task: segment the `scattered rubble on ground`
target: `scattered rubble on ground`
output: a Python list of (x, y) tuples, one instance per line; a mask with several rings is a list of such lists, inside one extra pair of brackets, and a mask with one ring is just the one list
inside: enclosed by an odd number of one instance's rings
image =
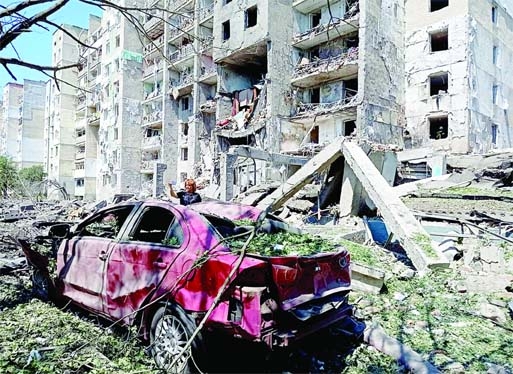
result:
[[(296, 371), (340, 371), (351, 373), (376, 371), (388, 373), (413, 371), (420, 357), (427, 364), (420, 371), (431, 372), (432, 368), (449, 373), (472, 372), (513, 373), (513, 190), (511, 179), (512, 157), (498, 154), (488, 157), (464, 156), (446, 159), (446, 173), (422, 179), (402, 174), (403, 183), (391, 188), (418, 225), (429, 234), (431, 244), (447, 263), (448, 268), (432, 268), (422, 278), (412, 261), (411, 255), (389, 231), (390, 220), (378, 206), (363, 206), (366, 216), (340, 215), (339, 201), (326, 196), (317, 180), (298, 178), (298, 189), (292, 188), (275, 214), (306, 231), (346, 246), (351, 253), (353, 264), (353, 286), (352, 301), (356, 308), (356, 316), (367, 324), (366, 344), (345, 346), (342, 332), (331, 331), (330, 336), (315, 336), (286, 353), (278, 352), (275, 357), (282, 364), (270, 363), (273, 369)], [(120, 345), (124, 338), (115, 334), (109, 335), (114, 340), (101, 348), (91, 342), (97, 338), (84, 334), (90, 324), (84, 318), (71, 320), (69, 312), (32, 300), (30, 275), (24, 258), (16, 243), (15, 238), (34, 240), (46, 232), (45, 222), (73, 222), (110, 203), (105, 201), (86, 204), (77, 201), (35, 202), (19, 201), (2, 201), (0, 213), (0, 308), (7, 327), (1, 337), (0, 368), (14, 367), (13, 372), (27, 372), (52, 368), (56, 371), (73, 370), (113, 371), (136, 370), (146, 363), (144, 347), (130, 344), (130, 357), (119, 350), (109, 352), (108, 344)], [(280, 183), (250, 188), (235, 199), (243, 203), (260, 204), (281, 187)], [(58, 331), (48, 326), (52, 324), (76, 326), (75, 332)], [(384, 330), (393, 340), (383, 339), (377, 342), (371, 332)], [(23, 332), (23, 337), (13, 339), (13, 329)], [(411, 348), (413, 353), (406, 357), (399, 351)], [(29, 329), (30, 325), (39, 326), (42, 330)], [(403, 166), (411, 160), (398, 162)], [(72, 338), (83, 343), (71, 343)], [(420, 162), (429, 163), (424, 156)], [(45, 314), (49, 319), (46, 327)]]

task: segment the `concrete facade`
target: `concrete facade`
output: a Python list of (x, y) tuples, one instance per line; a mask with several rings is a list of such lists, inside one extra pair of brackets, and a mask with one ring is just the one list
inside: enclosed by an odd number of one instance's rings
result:
[(406, 132), (406, 145), (413, 148), (427, 146), (452, 153), (483, 153), (495, 148), (507, 148), (513, 146), (511, 122), (513, 117), (508, 105), (513, 99), (512, 82), (507, 78), (512, 72), (512, 67), (505, 62), (513, 56), (513, 46), (508, 41), (513, 40), (512, 28), (513, 22), (511, 11), (513, 4), (511, 0), (493, 1), (489, 0), (454, 2), (416, 0), (406, 2), (406, 46), (405, 50), (406, 84), (405, 110), (407, 123)]
[(39, 81), (35, 81), (25, 79), (23, 84), (9, 83), (4, 87), (3, 106), (3, 124), (0, 133), (2, 137), (0, 149), (0, 153), (12, 159), (19, 169), (43, 164), (44, 154), (44, 131), (45, 109), (45, 97), (46, 83)]
[[(75, 160), (75, 149), (78, 136), (75, 130), (76, 92), (78, 69), (66, 69), (57, 72), (56, 77), (60, 82), (58, 86), (54, 80), (47, 82), (47, 93), (45, 135), (45, 168), (48, 179), (65, 188), (68, 194), (75, 196), (75, 182), (74, 178)], [(67, 33), (62, 30), (58, 30), (53, 34), (52, 65), (69, 65), (77, 62), (79, 58), (79, 43), (71, 37), (68, 33), (80, 40), (86, 40), (87, 30), (71, 25), (61, 25)], [(61, 198), (61, 192), (50, 185), (48, 191), (48, 197), (55, 199)]]
[[(193, 176), (199, 183), (216, 187), (203, 193), (228, 199), (253, 185), (269, 180), (284, 181), (300, 167), (292, 159), (272, 157), (278, 153), (310, 157), (338, 137), (354, 137), (407, 148), (428, 147), (452, 153), (485, 152), (491, 149), (512, 147), (511, 124), (513, 120), (508, 104), (513, 100), (513, 84), (507, 80), (512, 68), (507, 63), (513, 54), (511, 0), (493, 1), (486, 0), (458, 2), (443, 0), (362, 0), (320, 1), (248, 0), (244, 2), (201, 0), (146, 0), (143, 5), (155, 10), (141, 19), (146, 39), (142, 39), (127, 21), (112, 11), (106, 11), (102, 19), (92, 16), (87, 41), (95, 47), (80, 51), (84, 67), (79, 73), (75, 125), (75, 196), (87, 199), (106, 198), (119, 191), (159, 196), (166, 180), (182, 181)], [(249, 147), (246, 158), (236, 147)]]

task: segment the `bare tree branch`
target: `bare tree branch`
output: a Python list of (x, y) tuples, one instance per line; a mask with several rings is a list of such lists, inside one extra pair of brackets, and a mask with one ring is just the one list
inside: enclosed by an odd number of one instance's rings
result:
[(49, 2), (53, 2), (55, 0), (29, 0), (22, 2), (10, 7), (6, 7), (2, 5), (0, 5), (0, 7), (4, 9), (0, 14), (0, 18), (12, 16), (13, 14), (17, 14), (20, 11), (32, 6)]
[(70, 1), (68, 0), (59, 0), (56, 4), (41, 12), (32, 17), (26, 19), (18, 24), (12, 29), (6, 32), (0, 39), (0, 51), (2, 50), (16, 39), (20, 35), (28, 30), (34, 25), (41, 21), (45, 21), (48, 16), (54, 13), (65, 5)]

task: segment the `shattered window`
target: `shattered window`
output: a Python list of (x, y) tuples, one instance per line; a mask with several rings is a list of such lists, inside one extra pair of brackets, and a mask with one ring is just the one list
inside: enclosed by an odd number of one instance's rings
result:
[(248, 8), (245, 12), (245, 28), (249, 28), (257, 25), (257, 6), (252, 6), (254, 7)]
[(492, 6), (491, 11), (491, 18), (493, 23), (496, 24), (497, 22), (497, 8), (496, 6)]
[(430, 42), (431, 52), (442, 51), (444, 50), (448, 50), (448, 29), (438, 31), (430, 34)]
[(492, 61), (494, 65), (497, 65), (498, 63), (498, 59), (499, 51), (498, 46), (493, 46), (492, 57)]
[(230, 22), (228, 21), (224, 21), (226, 22), (222, 23), (222, 37), (223, 41), (228, 40), (230, 37)]
[(432, 76), (430, 76), (430, 94), (431, 96), (440, 94), (441, 92), (446, 93), (448, 92), (448, 75), (449, 74), (445, 73), (444, 74), (440, 74)]
[(184, 236), (183, 231), (178, 221), (172, 212), (167, 209), (159, 207), (147, 207), (129, 237), (131, 240), (161, 244), (173, 247), (179, 247), (183, 242)]
[(91, 236), (109, 238), (115, 238), (134, 207), (130, 205), (128, 206), (118, 207), (101, 213), (89, 220), (79, 227), (77, 231), (80, 236)]
[(496, 124), (492, 124), (491, 127), (491, 133), (492, 137), (491, 141), (493, 145), (496, 145), (497, 143), (498, 125)]
[(448, 6), (449, 4), (449, 0), (431, 0), (430, 3), (430, 11), (433, 12), (439, 10)]
[(446, 114), (445, 116), (429, 118), (429, 123), (430, 139), (436, 139), (434, 140), (444, 139), (448, 137), (448, 117)]

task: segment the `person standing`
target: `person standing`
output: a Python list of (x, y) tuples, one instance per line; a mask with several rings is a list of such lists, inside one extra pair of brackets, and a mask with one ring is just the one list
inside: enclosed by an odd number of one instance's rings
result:
[(188, 177), (184, 183), (185, 190), (181, 190), (177, 192), (174, 191), (172, 183), (168, 183), (167, 193), (169, 197), (179, 198), (181, 205), (189, 205), (195, 203), (201, 202), (202, 200), (200, 195), (196, 191), (196, 183), (194, 179)]

